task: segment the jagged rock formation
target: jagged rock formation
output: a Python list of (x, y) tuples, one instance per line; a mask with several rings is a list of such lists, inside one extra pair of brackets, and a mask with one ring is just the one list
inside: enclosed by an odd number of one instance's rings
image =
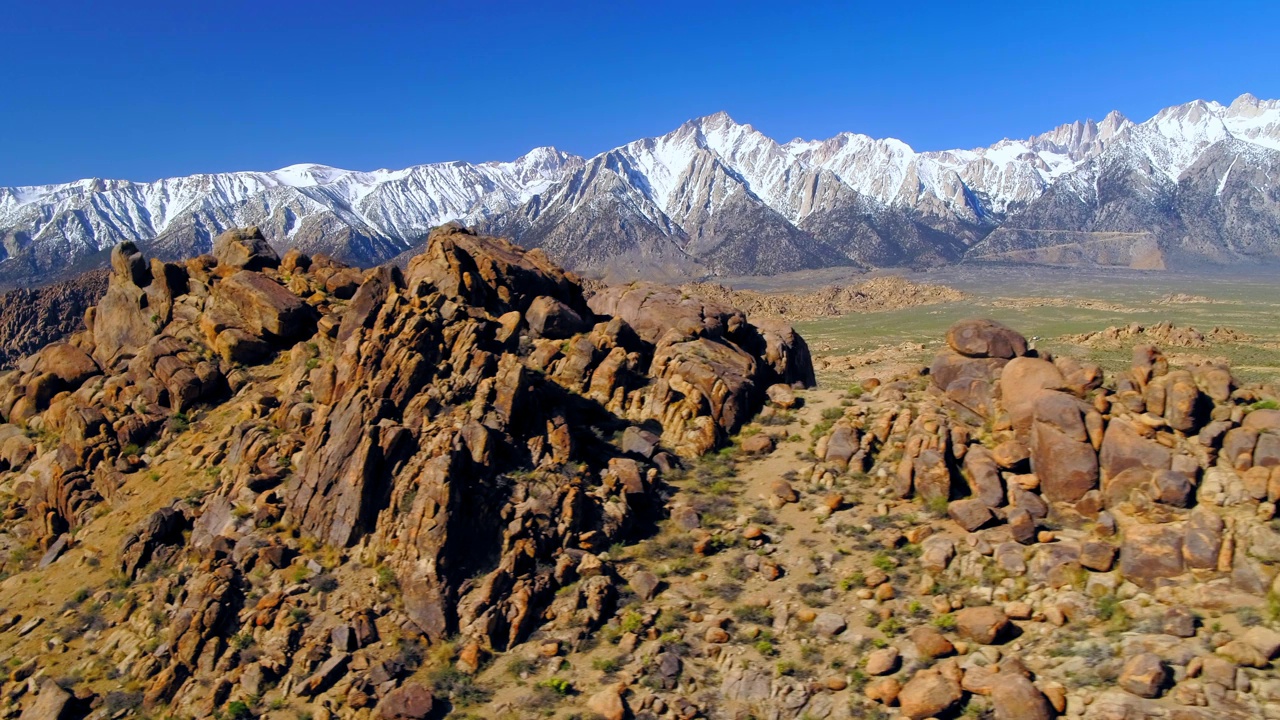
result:
[(0, 369), (10, 369), (18, 358), (28, 355), (49, 343), (63, 338), (84, 328), (83, 317), (87, 309), (96, 303), (106, 290), (108, 272), (104, 270), (87, 272), (72, 279), (31, 289), (19, 288), (0, 295)]
[[(779, 322), (754, 325), (739, 311), (648, 290), (597, 293), (589, 306), (577, 277), (554, 266), (543, 253), (448, 225), (436, 233), (404, 272), (390, 265), (363, 272), (294, 250), (279, 258), (256, 229), (223, 233), (209, 254), (178, 263), (147, 261), (130, 242), (114, 248), (108, 291), (86, 315), (88, 328), (25, 358), (0, 382), (0, 489), (11, 499), (0, 541), (10, 548), (22, 537), (35, 538), (52, 563), (144, 467), (162, 467), (166, 447), (185, 469), (210, 478), (197, 494), (156, 507), (107, 558), (129, 580), (162, 566), (173, 568), (149, 597), (162, 614), (166, 652), (128, 659), (119, 672), (146, 683), (142, 703), (208, 714), (232, 694), (228, 673), (250, 689), (295, 673), (300, 696), (315, 696), (346, 675), (367, 704), (430, 708), (411, 685), (395, 691), (407, 663), (374, 656), (373, 640), (389, 627), (436, 644), (456, 636), (473, 654), (505, 650), (539, 626), (549, 603), (570, 601), (595, 626), (611, 616), (619, 594), (618, 577), (598, 554), (638, 532), (663, 514), (662, 472), (718, 447), (757, 411), (771, 385), (812, 385), (812, 368), (804, 341)], [(264, 592), (253, 576), (288, 568), (337, 580), (303, 557), (286, 528), (335, 552), (373, 559), (400, 593), (399, 604), (355, 611), (335, 630), (307, 625), (289, 587)], [(249, 661), (227, 639), (252, 636), (260, 651)]]

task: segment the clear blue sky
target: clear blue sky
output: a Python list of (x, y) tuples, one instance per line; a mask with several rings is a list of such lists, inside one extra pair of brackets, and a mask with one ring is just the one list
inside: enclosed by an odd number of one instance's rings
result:
[(103, 0), (0, 0), (0, 186), (58, 182), (84, 177), (118, 177), (140, 180), (197, 172), (276, 168), (303, 161), (356, 169), (392, 168), (433, 161), (511, 159), (540, 144), (589, 155), (639, 137), (662, 134), (686, 119), (722, 110), (778, 139), (827, 137), (844, 130), (901, 138), (918, 149), (974, 147), (1117, 109), (1141, 121), (1162, 107), (1200, 97), (1228, 101), (1243, 92), (1280, 98), (1280, 3), (982, 2), (772, 3), (742, 2), (431, 2)]

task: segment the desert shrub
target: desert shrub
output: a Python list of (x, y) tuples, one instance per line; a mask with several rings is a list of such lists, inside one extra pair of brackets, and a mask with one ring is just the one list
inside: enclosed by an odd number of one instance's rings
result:
[(595, 670), (607, 673), (613, 673), (618, 671), (623, 665), (621, 656), (614, 656), (610, 657), (598, 657), (592, 660), (592, 666)]
[(767, 626), (772, 624), (774, 617), (772, 612), (769, 608), (765, 607), (750, 605), (739, 605), (734, 608), (733, 613), (735, 617), (739, 622), (750, 623), (763, 626)]
[(430, 674), (430, 681), (435, 695), (439, 697), (448, 697), (457, 705), (471, 705), (487, 702), (492, 696), (492, 692), (478, 685), (471, 676), (451, 666), (447, 666), (436, 670)]

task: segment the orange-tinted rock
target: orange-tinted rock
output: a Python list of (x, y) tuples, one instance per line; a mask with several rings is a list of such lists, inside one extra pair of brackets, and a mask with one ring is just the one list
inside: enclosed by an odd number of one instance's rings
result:
[(986, 319), (970, 319), (957, 322), (948, 329), (946, 339), (949, 346), (958, 353), (971, 357), (999, 358), (1008, 359), (1027, 354), (1027, 345), (1025, 337), (1008, 327), (995, 321)]
[(217, 260), (219, 265), (248, 270), (258, 270), (277, 267), (280, 263), (279, 256), (265, 239), (257, 227), (251, 227), (244, 229), (231, 229), (219, 235), (213, 242), (213, 255)]
[(1039, 480), (1041, 492), (1050, 502), (1075, 502), (1096, 486), (1098, 481), (1098, 458), (1088, 440), (1083, 418), (1085, 410), (1078, 400), (1067, 394), (1043, 390), (1036, 398), (1030, 443), (1032, 469)]
[(947, 677), (935, 669), (925, 669), (917, 672), (901, 689), (897, 698), (903, 715), (913, 720), (920, 720), (939, 715), (956, 705), (961, 699), (963, 694), (958, 682)]

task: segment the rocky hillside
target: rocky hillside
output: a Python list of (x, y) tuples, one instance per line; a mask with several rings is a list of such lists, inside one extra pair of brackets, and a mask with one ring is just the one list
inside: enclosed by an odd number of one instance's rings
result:
[(27, 358), (0, 381), (0, 496), (3, 500), (0, 660), (10, 671), (0, 690), (0, 714), (25, 720), (117, 717), (730, 719), (753, 718), (1239, 719), (1280, 716), (1280, 527), (1280, 386), (1240, 384), (1226, 365), (1174, 368), (1155, 345), (1136, 346), (1131, 367), (1110, 377), (1087, 362), (1035, 352), (1019, 332), (986, 319), (957, 322), (929, 368), (843, 387), (813, 388), (808, 347), (787, 328), (678, 291), (640, 284), (600, 288), (586, 300), (576, 277), (506, 242), (446, 227), (407, 268), (358, 271), (293, 251), (279, 260), (256, 233), (224, 234), (211, 256), (169, 265), (117, 247), (109, 289), (82, 331)]
[(27, 718), (117, 717), (119, 713), (174, 717), (245, 716), (270, 706), (327, 707), (339, 696), (346, 712), (377, 706), (383, 717), (408, 717), (434, 702), (419, 683), (400, 684), (442, 647), (456, 647), (473, 663), (519, 644), (546, 621), (549, 606), (571, 607), (591, 629), (611, 619), (627, 590), (606, 558), (610, 546), (643, 535), (664, 513), (664, 473), (721, 445), (756, 413), (770, 388), (813, 384), (805, 343), (784, 324), (750, 324), (739, 311), (639, 286), (586, 299), (575, 276), (505, 241), (449, 228), (436, 233), (403, 273), (390, 265), (364, 272), (293, 250), (280, 259), (256, 230), (220, 235), (211, 254), (175, 264), (146, 259), (129, 242), (114, 248), (108, 291), (86, 315), (87, 329), (25, 358), (0, 380), (0, 554), (6, 579), (0, 583), (0, 656), (11, 670), (0, 713)]
[(99, 300), (106, 291), (108, 271), (100, 270), (85, 273), (71, 279), (31, 289), (19, 288), (0, 295), (0, 370), (11, 368), (18, 359), (84, 328), (83, 318), (86, 311)]

